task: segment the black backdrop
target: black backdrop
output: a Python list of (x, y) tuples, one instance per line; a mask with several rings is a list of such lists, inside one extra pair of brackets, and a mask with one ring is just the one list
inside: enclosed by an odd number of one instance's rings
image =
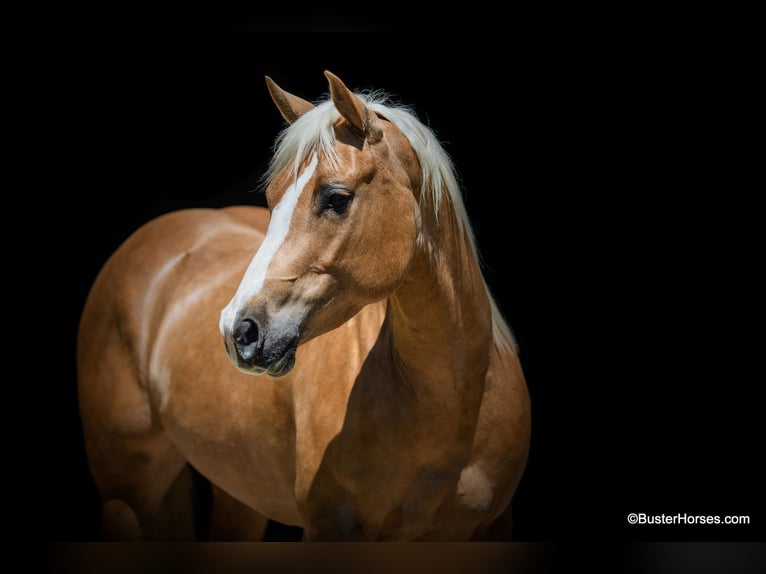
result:
[[(563, 38), (519, 25), (468, 40), (459, 33), (422, 37), (416, 29), (353, 24), (323, 26), (353, 33), (289, 34), (247, 12), (152, 20), (150, 16), (105, 20), (83, 34), (83, 25), (43, 50), (43, 66), (33, 74), (45, 90), (33, 104), (42, 122), (42, 153), (20, 194), (39, 209), (23, 246), (47, 258), (25, 351), (32, 351), (31, 366), (45, 374), (26, 381), (37, 422), (23, 433), (29, 460), (22, 482), (31, 488), (36, 505), (23, 507), (21, 519), (33, 522), (35, 534), (47, 541), (86, 541), (98, 538), (98, 504), (82, 448), (75, 393), (74, 342), (79, 313), (91, 282), (108, 255), (137, 227), (154, 216), (176, 208), (263, 202), (254, 189), (283, 121), (268, 97), (263, 78), (268, 73), (284, 88), (311, 100), (326, 92), (325, 68), (340, 76), (350, 88), (382, 88), (411, 106), (435, 131), (456, 163), (491, 287), (518, 340), (532, 398), (533, 430), (529, 466), (514, 501), (516, 537), (525, 541), (632, 540), (763, 540), (762, 410), (755, 391), (764, 379), (754, 367), (762, 338), (755, 306), (758, 260), (752, 259), (759, 221), (741, 172), (755, 158), (731, 131), (748, 116), (738, 94), (748, 94), (741, 77), (711, 51), (649, 50), (647, 43), (620, 43), (620, 30), (594, 40), (574, 33)], [(629, 526), (625, 518), (630, 512), (751, 515), (751, 526), (708, 527)]]

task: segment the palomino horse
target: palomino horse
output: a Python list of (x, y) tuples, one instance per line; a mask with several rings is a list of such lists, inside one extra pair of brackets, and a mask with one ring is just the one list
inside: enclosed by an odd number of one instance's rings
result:
[(162, 539), (193, 536), (190, 466), (213, 485), (209, 521), (212, 539), (261, 539), (269, 519), (302, 528), (306, 540), (466, 540), (509, 536), (511, 500), (526, 465), (530, 433), (530, 407), (527, 387), (512, 336), (489, 292), (477, 259), (477, 250), (451, 161), (433, 134), (412, 112), (379, 92), (355, 94), (328, 71), (329, 96), (316, 105), (286, 92), (266, 77), (272, 98), (288, 125), (280, 135), (266, 177), (267, 209), (245, 206), (174, 211), (149, 222), (127, 239), (104, 265), (87, 298), (78, 333), (79, 404), (89, 465), (100, 493), (104, 533), (107, 538)]

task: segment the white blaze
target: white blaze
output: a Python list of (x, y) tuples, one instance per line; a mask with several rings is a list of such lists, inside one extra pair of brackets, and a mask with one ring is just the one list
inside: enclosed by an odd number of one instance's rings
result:
[(272, 260), (287, 236), (289, 231), (294, 210), (305, 186), (311, 178), (317, 165), (317, 155), (314, 154), (309, 164), (296, 180), (287, 190), (280, 201), (272, 212), (266, 235), (263, 242), (250, 263), (234, 296), (221, 313), (219, 325), (222, 335), (227, 324), (233, 328), (233, 322), (234, 318), (244, 302), (259, 292), (262, 287)]

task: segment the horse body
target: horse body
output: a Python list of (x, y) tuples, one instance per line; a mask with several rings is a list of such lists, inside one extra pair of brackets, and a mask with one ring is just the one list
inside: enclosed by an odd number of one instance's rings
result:
[[(487, 290), (455, 197), (422, 199), (423, 159), (402, 130), (328, 74), (332, 93), (332, 158), (320, 146), (291, 154), (288, 162), (273, 164), (267, 198), (272, 212), (253, 207), (177, 211), (148, 223), (127, 240), (104, 266), (85, 304), (78, 340), (79, 401), (89, 462), (101, 494), (106, 532), (115, 537), (163, 537), (159, 517), (188, 462), (214, 485), (213, 526), (246, 538), (262, 536), (266, 518), (302, 527), (307, 539), (462, 540), (484, 535), (510, 513), (510, 501), (525, 467), (529, 437), (529, 401), (523, 373), (509, 334)], [(281, 113), (295, 128), (314, 106), (268, 84)], [(171, 521), (188, 523), (188, 510), (181, 509)]]

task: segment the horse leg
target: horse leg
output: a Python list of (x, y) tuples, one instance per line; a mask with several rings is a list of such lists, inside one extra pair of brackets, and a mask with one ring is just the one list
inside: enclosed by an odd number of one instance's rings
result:
[(212, 509), (210, 529), (210, 539), (217, 541), (259, 541), (263, 539), (268, 525), (268, 519), (246, 505), (237, 500), (215, 485), (211, 485), (212, 489)]
[(145, 455), (132, 453), (128, 456), (120, 457), (123, 451), (108, 462), (97, 460), (91, 464), (91, 469), (99, 489), (102, 503), (102, 536), (108, 540), (194, 540), (194, 525), (192, 499), (190, 487), (191, 483), (184, 459), (172, 455), (163, 460), (142, 460)]
[(474, 533), (471, 540), (480, 541), (508, 541), (512, 540), (512, 508), (510, 502), (503, 512), (490, 522), (480, 526)]
[(138, 444), (131, 440), (129, 445), (116, 446), (108, 459), (104, 457), (92, 457), (91, 470), (99, 489), (102, 502), (102, 530), (105, 538), (111, 540), (194, 540), (195, 530), (192, 483), (189, 470), (183, 458), (174, 450), (168, 449), (163, 437), (154, 436)]
[(123, 347), (117, 333), (95, 333), (81, 340), (78, 359), (78, 395), (83, 434), (89, 467), (98, 488), (102, 504), (102, 531), (105, 538), (113, 540), (193, 539), (191, 483), (186, 462), (159, 425), (150, 408), (147, 391), (141, 386), (129, 353)]

